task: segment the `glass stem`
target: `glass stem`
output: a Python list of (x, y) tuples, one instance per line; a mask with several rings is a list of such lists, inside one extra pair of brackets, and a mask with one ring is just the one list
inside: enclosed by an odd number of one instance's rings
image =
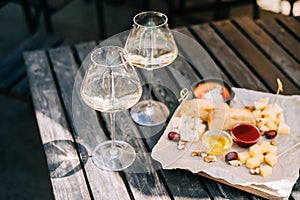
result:
[(149, 85), (148, 90), (148, 107), (151, 107), (152, 105), (152, 98), (151, 94), (152, 88), (152, 84), (153, 70), (148, 70), (148, 74), (147, 72)]
[[(116, 148), (115, 139), (116, 141), (115, 132), (115, 112), (111, 112), (110, 114), (111, 136), (111, 148), (110, 152), (111, 156), (117, 156), (118, 152), (118, 149)], [(115, 100), (115, 93), (114, 78), (114, 74), (112, 70), (111, 72), (111, 87), (112, 91), (111, 89), (112, 95), (112, 105), (114, 104)]]
[(115, 133), (115, 113), (113, 112), (111, 113), (110, 113), (111, 133), (111, 148), (110, 153), (112, 156), (116, 156), (118, 153), (118, 151), (116, 147), (115, 140), (116, 140)]

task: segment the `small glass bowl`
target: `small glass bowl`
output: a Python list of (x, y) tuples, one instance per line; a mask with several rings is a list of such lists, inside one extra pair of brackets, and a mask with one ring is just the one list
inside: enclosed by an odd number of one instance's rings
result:
[(202, 135), (202, 149), (206, 152), (210, 154), (214, 154), (216, 155), (225, 153), (231, 149), (232, 145), (233, 142), (230, 134), (225, 131), (211, 130), (207, 131)]

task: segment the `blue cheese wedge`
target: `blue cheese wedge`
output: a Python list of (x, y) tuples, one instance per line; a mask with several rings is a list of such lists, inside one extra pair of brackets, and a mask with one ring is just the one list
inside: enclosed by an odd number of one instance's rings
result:
[(199, 136), (203, 133), (205, 129), (205, 125), (203, 123), (202, 125), (202, 120), (198, 117), (193, 117), (185, 115), (183, 115), (181, 121), (180, 128), (179, 126), (179, 131), (181, 138), (181, 140), (191, 142), (195, 142), (199, 140)]

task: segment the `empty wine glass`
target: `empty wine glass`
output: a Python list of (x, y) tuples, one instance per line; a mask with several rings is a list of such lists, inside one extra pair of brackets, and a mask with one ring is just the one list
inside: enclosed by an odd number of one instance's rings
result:
[(111, 127), (111, 140), (98, 145), (92, 153), (92, 159), (96, 166), (102, 169), (110, 171), (117, 171), (125, 169), (134, 162), (136, 154), (132, 146), (123, 141), (119, 141), (115, 139), (115, 113), (130, 108), (138, 102), (142, 93), (141, 85), (137, 74), (134, 68), (125, 58), (128, 53), (122, 48), (115, 46), (104, 46), (93, 51), (88, 58), (87, 66), (87, 70), (80, 89), (81, 97), (88, 106), (98, 111), (110, 113)]
[(146, 126), (153, 126), (158, 125), (166, 121), (166, 120), (169, 115), (169, 111), (166, 105), (160, 102), (152, 100), (151, 97), (152, 70), (166, 66), (173, 62), (177, 58), (178, 50), (174, 38), (168, 26), (168, 17), (162, 13), (153, 11), (148, 11), (137, 14), (132, 21), (134, 22), (133, 27), (126, 41), (125, 48), (128, 52), (130, 56), (129, 57), (130, 62), (135, 66), (148, 70), (149, 92), (149, 100), (143, 101), (140, 102), (131, 109), (131, 116), (136, 123)]

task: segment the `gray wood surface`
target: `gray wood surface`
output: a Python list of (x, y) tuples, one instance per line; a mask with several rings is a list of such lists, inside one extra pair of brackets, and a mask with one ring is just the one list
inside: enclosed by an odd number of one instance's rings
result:
[[(60, 102), (60, 98), (56, 88), (46, 55), (44, 51), (37, 51), (35, 52), (27, 53), (24, 55), (26, 62), (31, 89), (33, 101), (41, 138), (44, 145), (49, 142), (61, 140), (74, 142), (73, 138), (66, 119), (63, 108)], [(69, 176), (58, 178), (51, 178), (54, 196), (58, 199), (90, 199), (90, 196), (83, 172), (80, 169), (79, 171)], [(47, 162), (61, 162), (60, 154), (55, 154), (54, 150), (53, 148), (48, 154), (46, 153)], [(70, 151), (76, 152), (75, 146), (71, 146)], [(80, 163), (78, 157), (75, 157), (75, 162)], [(50, 174), (54, 172), (52, 171), (49, 167)], [(56, 168), (59, 169), (60, 166)], [(44, 150), (47, 152), (47, 149)]]
[[(77, 69), (77, 65), (69, 47), (61, 47), (59, 48), (50, 50), (49, 55), (51, 60), (55, 75), (58, 81), (58, 87), (61, 94), (64, 105), (66, 109), (69, 120), (75, 136), (76, 142), (84, 146), (88, 151), (89, 156), (95, 147), (102, 142), (106, 141), (107, 139), (103, 131), (98, 122), (97, 117), (95, 112), (86, 106), (79, 95), (75, 90), (73, 93), (73, 87), (76, 83), (75, 89), (77, 85), (81, 79), (80, 73), (76, 75)], [(84, 166), (85, 172), (89, 180), (89, 184), (93, 193), (93, 197), (97, 199), (129, 199), (127, 191), (122, 179), (117, 172), (108, 172), (97, 169), (90, 158), (89, 158)], [(80, 150), (81, 159), (85, 157)], [(76, 76), (77, 79), (75, 83), (75, 77)], [(115, 191), (117, 192), (110, 192)]]
[(300, 45), (300, 41), (298, 40), (290, 34), (289, 33), (287, 29), (286, 29), (282, 26), (276, 21), (271, 19), (267, 19), (261, 20), (261, 19), (256, 21), (256, 23), (262, 27), (277, 43), (283, 47), (285, 51), (289, 53), (292, 57), (300, 63), (300, 51), (299, 53)]
[[(274, 63), (282, 72), (282, 73), (286, 73), (295, 85), (297, 85), (299, 89), (300, 87), (300, 72), (299, 67), (300, 69), (300, 64), (295, 60), (283, 49), (266, 33), (258, 26), (257, 26), (255, 22), (249, 18), (243, 18), (237, 19), (239, 18), (235, 19), (234, 18), (234, 22), (238, 24), (238, 26), (242, 28), (251, 39), (255, 45), (263, 51)], [(298, 54), (299, 54), (300, 57), (300, 51)]]
[(206, 47), (207, 51), (210, 51), (214, 56), (217, 61), (222, 67), (223, 71), (226, 71), (226, 73), (235, 84), (236, 87), (246, 88), (255, 90), (268, 91), (266, 87), (263, 84), (252, 71), (248, 68), (225, 42), (221, 38), (208, 24), (203, 24), (201, 25), (196, 25), (192, 27), (192, 29), (198, 37), (197, 37)]
[[(251, 69), (255, 72), (258, 77), (267, 84), (271, 92), (275, 93), (277, 88), (276, 78), (280, 78), (284, 85), (287, 90), (282, 93), (287, 94), (294, 94), (299, 92), (299, 89), (268, 59), (253, 43), (247, 39), (247, 37), (240, 32), (229, 20), (218, 22), (213, 24), (214, 26), (230, 44), (231, 47), (234, 48), (235, 53), (239, 55), (242, 60), (246, 63), (250, 65)], [(271, 71), (273, 73), (268, 73)]]

